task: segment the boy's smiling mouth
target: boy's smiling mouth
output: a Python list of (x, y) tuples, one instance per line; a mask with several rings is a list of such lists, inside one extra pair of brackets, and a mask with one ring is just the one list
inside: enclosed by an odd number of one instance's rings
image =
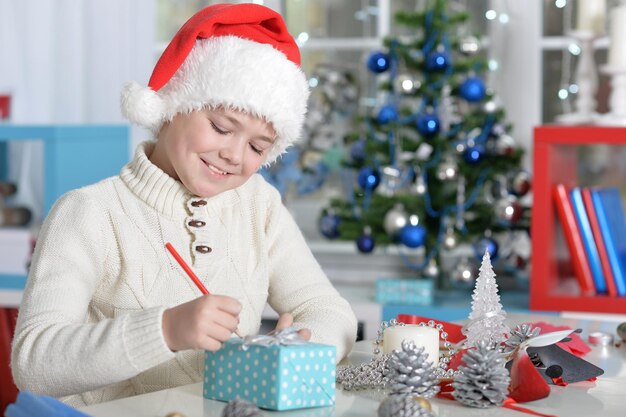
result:
[(227, 172), (223, 171), (216, 167), (212, 165), (207, 163), (208, 168), (212, 171), (216, 173), (224, 176), (230, 174)]

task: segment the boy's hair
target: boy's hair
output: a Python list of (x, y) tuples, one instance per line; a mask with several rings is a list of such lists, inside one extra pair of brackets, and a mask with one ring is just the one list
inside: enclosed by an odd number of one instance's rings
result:
[(259, 117), (272, 124), (276, 134), (276, 140), (264, 162), (269, 165), (300, 136), (304, 120), (309, 92), (307, 80), (300, 68), (300, 53), (280, 14), (266, 7), (255, 4), (220, 4), (204, 8), (189, 19), (176, 34), (156, 64), (147, 87), (131, 82), (124, 87), (121, 103), (124, 116), (133, 122), (157, 132), (164, 123), (173, 119), (175, 115), (205, 108), (224, 108), (238, 110)]

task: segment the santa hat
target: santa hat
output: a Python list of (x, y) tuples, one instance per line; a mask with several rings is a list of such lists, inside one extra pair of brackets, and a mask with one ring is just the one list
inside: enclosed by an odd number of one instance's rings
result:
[(292, 143), (299, 137), (304, 119), (309, 92), (306, 78), (300, 68), (300, 53), (281, 16), (269, 8), (255, 4), (220, 4), (207, 7), (190, 18), (176, 34), (156, 64), (147, 87), (131, 81), (123, 89), (121, 103), (124, 116), (133, 122), (157, 132), (164, 123), (173, 119), (176, 114), (200, 109), (222, 107), (242, 111), (262, 118), (272, 125), (278, 137), (267, 156), (266, 164), (273, 162)]

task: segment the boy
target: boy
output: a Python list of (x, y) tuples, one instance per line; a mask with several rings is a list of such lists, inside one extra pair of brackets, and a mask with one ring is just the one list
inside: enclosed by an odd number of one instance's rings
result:
[[(348, 303), (335, 290), (314, 259), (292, 217), (282, 204), (278, 193), (255, 172), (264, 164), (270, 164), (299, 136), (309, 94), (306, 79), (299, 67), (299, 51), (279, 14), (258, 4), (212, 5), (198, 12), (179, 30), (156, 65), (147, 88), (129, 83), (122, 95), (123, 112), (131, 121), (152, 129), (158, 139), (140, 145), (133, 160), (121, 170), (120, 175), (64, 195), (51, 210), (39, 236), (13, 342), (12, 368), (18, 388), (57, 397), (77, 407), (202, 380), (203, 350), (216, 350), (230, 337), (257, 333), (266, 301), (280, 314), (279, 327), (295, 324), (306, 339), (336, 345), (338, 361), (350, 351), (356, 335), (356, 320)], [(169, 241), (197, 274), (210, 293), (203, 296), (164, 248)]]

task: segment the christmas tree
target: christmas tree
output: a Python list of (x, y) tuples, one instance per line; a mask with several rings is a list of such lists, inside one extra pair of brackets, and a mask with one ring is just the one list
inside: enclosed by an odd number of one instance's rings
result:
[(505, 113), (494, 92), (489, 89), (481, 77), (488, 69), (477, 36), (466, 34), (468, 14), (464, 12), (449, 12), (447, 0), (429, 0), (424, 11), (401, 11), (396, 16), (396, 24), (410, 29), (411, 35), (385, 39), (385, 50), (372, 52), (367, 62), (368, 69), (375, 75), (382, 99), (375, 108), (359, 115), (359, 131), (348, 134), (345, 139), (346, 155), (343, 161), (345, 188), (341, 198), (331, 200), (320, 216), (320, 232), (328, 238), (355, 241), (360, 252), (369, 254), (376, 245), (399, 244), (401, 248), (425, 248), (425, 256), (412, 263), (413, 268), (427, 275), (438, 275), (438, 254), (465, 242), (474, 246), (479, 260), (486, 248), (495, 260), (498, 250), (497, 236), (528, 228), (527, 212), (518, 199), (530, 190), (530, 177), (520, 166), (523, 151), (509, 134), (512, 126), (505, 121)]
[(472, 297), (472, 308), (469, 318), (469, 323), (463, 328), (463, 333), (466, 337), (465, 347), (472, 348), (483, 342), (492, 347), (497, 347), (507, 339), (510, 330), (504, 323), (506, 315), (500, 303), (500, 298), (494, 272), (490, 260), (489, 252), (485, 251), (479, 274)]

